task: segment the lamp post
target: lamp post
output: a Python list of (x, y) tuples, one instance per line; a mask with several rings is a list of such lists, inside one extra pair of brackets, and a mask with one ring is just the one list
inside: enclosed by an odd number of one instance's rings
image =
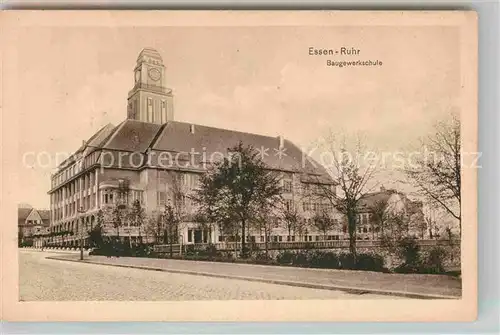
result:
[(80, 215), (81, 222), (80, 237), (80, 260), (83, 260), (83, 219), (82, 215), (87, 211), (82, 207), (79, 207), (78, 212)]

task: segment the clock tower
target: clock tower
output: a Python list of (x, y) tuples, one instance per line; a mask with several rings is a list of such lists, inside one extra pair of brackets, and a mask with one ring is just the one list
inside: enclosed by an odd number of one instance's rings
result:
[(173, 99), (172, 90), (165, 87), (165, 67), (161, 56), (156, 50), (149, 48), (145, 48), (139, 54), (136, 65), (134, 69), (134, 77), (135, 83), (133, 88), (128, 95), (128, 99), (127, 118), (144, 122), (162, 124), (173, 120)]

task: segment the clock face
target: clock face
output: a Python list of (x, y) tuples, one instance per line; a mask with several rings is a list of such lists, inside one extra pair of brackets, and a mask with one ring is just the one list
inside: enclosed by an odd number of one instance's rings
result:
[(149, 70), (149, 76), (152, 80), (157, 81), (160, 79), (161, 75), (160, 71), (158, 69), (154, 68), (153, 68)]

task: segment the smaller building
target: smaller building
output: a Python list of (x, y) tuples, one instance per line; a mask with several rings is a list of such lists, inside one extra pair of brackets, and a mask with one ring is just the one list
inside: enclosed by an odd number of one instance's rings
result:
[(18, 208), (18, 246), (34, 246), (37, 242), (37, 237), (46, 234), (48, 234), (50, 225), (50, 210), (44, 209), (37, 209), (30, 207), (27, 205), (23, 205)]
[(382, 186), (379, 191), (366, 194), (359, 200), (357, 234), (357, 239), (362, 240), (375, 240), (379, 239), (384, 235), (393, 235), (399, 232), (411, 236), (422, 239), (426, 238), (428, 233), (425, 227), (425, 221), (423, 211), (423, 203), (419, 201), (410, 200), (405, 193), (392, 189), (386, 189)]

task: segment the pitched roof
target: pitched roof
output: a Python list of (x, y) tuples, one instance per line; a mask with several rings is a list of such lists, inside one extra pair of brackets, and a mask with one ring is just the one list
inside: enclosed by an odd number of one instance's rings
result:
[(44, 209), (24, 208), (18, 208), (18, 225), (24, 225), (27, 219), (33, 211), (36, 211), (39, 215), (43, 222), (43, 223), (47, 225), (50, 224), (50, 210)]
[(144, 152), (149, 148), (162, 126), (158, 124), (149, 123), (132, 120), (125, 120), (119, 125), (106, 143), (101, 148), (124, 151)]
[(306, 159), (301, 150), (289, 140), (283, 139), (283, 156), (278, 154), (280, 143), (279, 137), (273, 137), (206, 126), (192, 124), (188, 123), (171, 121), (167, 123), (153, 145), (151, 149), (160, 151), (189, 152), (192, 150), (199, 153), (205, 152), (207, 157), (216, 152), (227, 154), (227, 149), (238, 145), (239, 141), (246, 145), (251, 145), (255, 149), (262, 153), (260, 156), (269, 167), (281, 170), (296, 171), (306, 171), (311, 173), (326, 174), (325, 169), (315, 162), (316, 168), (314, 167), (312, 158)]
[(50, 210), (45, 210), (45, 209), (43, 210), (37, 210), (44, 224), (49, 224), (50, 222)]
[(396, 193), (398, 193), (394, 190), (385, 190), (381, 191), (368, 193), (362, 196), (358, 202), (358, 206), (360, 210), (367, 210), (373, 208), (377, 203), (382, 202), (387, 202), (392, 195)]
[[(249, 145), (262, 152), (261, 159), (271, 168), (279, 170), (298, 172), (305, 172), (316, 175), (315, 180), (323, 182), (333, 182), (326, 170), (310, 157), (306, 155), (291, 141), (283, 139), (283, 146), (282, 155), (277, 154), (281, 143), (279, 137), (274, 137), (242, 132), (175, 121), (171, 121), (162, 125), (127, 119), (114, 128), (111, 124), (103, 128), (90, 139), (86, 145), (96, 148), (107, 149), (112, 151), (139, 152), (144, 153), (149, 149), (153, 150), (179, 153), (188, 153), (192, 150), (199, 153), (205, 153), (207, 157), (216, 152), (226, 154), (228, 148), (235, 146), (241, 141), (245, 145)], [(85, 147), (79, 149), (81, 152)]]
[(33, 209), (34, 208), (18, 208), (18, 225), (20, 225), (24, 224), (27, 218)]
[(63, 167), (69, 165), (73, 162), (80, 156), (84, 157), (96, 150), (102, 147), (106, 140), (113, 134), (117, 127), (116, 127), (110, 123), (100, 129), (95, 133), (86, 141), (68, 158), (59, 165), (59, 167)]

